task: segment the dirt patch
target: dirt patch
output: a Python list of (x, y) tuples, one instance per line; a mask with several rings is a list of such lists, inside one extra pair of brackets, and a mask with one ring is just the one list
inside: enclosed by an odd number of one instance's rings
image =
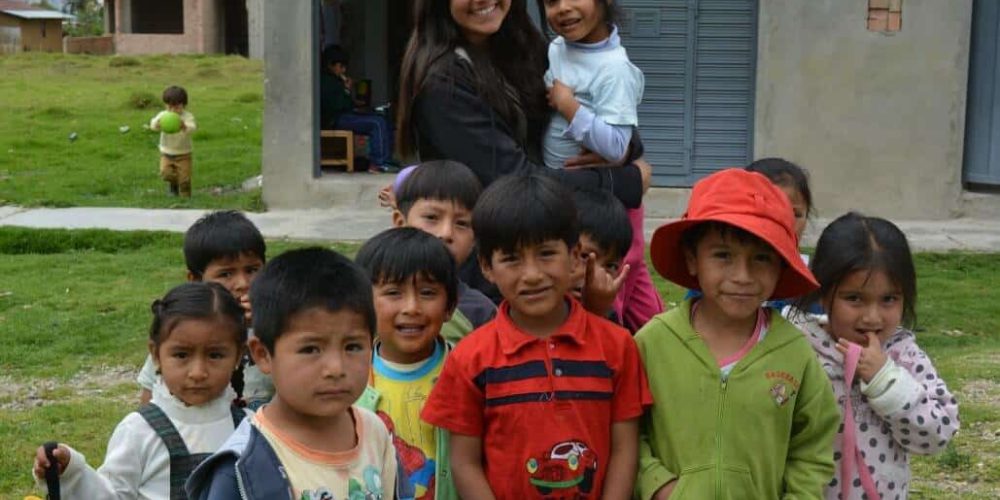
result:
[[(959, 404), (966, 403), (970, 403), (982, 405), (995, 408), (1000, 408), (1000, 382), (983, 379), (976, 379), (965, 383), (959, 392)], [(1000, 358), (996, 363), (1000, 366)]]
[[(7, 376), (0, 376), (0, 410), (22, 410), (39, 407), (59, 402), (105, 397), (117, 387), (126, 384), (135, 384), (136, 369), (132, 367), (102, 365), (87, 371), (80, 372), (68, 380), (49, 378), (18, 379)], [(126, 399), (125, 395), (118, 398)]]

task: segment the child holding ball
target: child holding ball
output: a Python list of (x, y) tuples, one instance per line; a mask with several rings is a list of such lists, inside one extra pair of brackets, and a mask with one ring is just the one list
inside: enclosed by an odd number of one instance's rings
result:
[(172, 196), (191, 197), (192, 141), (191, 137), (196, 129), (195, 117), (185, 109), (189, 99), (184, 88), (177, 86), (170, 86), (164, 90), (162, 97), (166, 109), (157, 114), (150, 122), (150, 129), (161, 132), (159, 146), (160, 156), (160, 177), (169, 184), (169, 191)]

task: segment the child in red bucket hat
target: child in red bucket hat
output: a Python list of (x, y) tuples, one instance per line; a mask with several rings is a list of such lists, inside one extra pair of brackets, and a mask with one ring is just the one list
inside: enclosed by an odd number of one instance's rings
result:
[(834, 471), (832, 444), (840, 417), (829, 382), (803, 334), (777, 313), (761, 305), (770, 298), (804, 295), (819, 286), (798, 254), (793, 212), (787, 196), (762, 174), (730, 168), (712, 175), (695, 184), (685, 216), (661, 227), (652, 235), (651, 254), (655, 269), (666, 278), (684, 287), (700, 290), (702, 294), (653, 319), (635, 335), (655, 400), (643, 421), (640, 444), (640, 463), (636, 491), (641, 499), (666, 498), (675, 492), (679, 498), (766, 498), (793, 497), (820, 498)]

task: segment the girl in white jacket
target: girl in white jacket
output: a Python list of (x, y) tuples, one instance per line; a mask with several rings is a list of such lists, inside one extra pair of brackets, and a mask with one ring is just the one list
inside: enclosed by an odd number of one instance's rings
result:
[(822, 288), (805, 302), (820, 302), (829, 315), (826, 320), (796, 311), (791, 312), (790, 319), (806, 333), (832, 383), (843, 414), (843, 421), (834, 444), (836, 473), (825, 489), (825, 498), (849, 500), (865, 498), (906, 499), (910, 484), (909, 457), (910, 453), (933, 454), (944, 449), (959, 427), (957, 402), (937, 373), (927, 354), (918, 347), (914, 333), (903, 326), (913, 324), (916, 295), (916, 278), (912, 257), (904, 234), (888, 220), (848, 213), (833, 222), (822, 232), (810, 267)]
[[(53, 453), (60, 471), (60, 487), (65, 498), (112, 499), (159, 499), (182, 498), (184, 481), (198, 463), (219, 448), (246, 414), (244, 410), (234, 405), (235, 393), (230, 387), (230, 381), (241, 357), (246, 338), (242, 309), (232, 294), (216, 283), (192, 282), (174, 288), (161, 300), (152, 303), (153, 318), (148, 346), (161, 377), (154, 388), (152, 402), (138, 411), (128, 414), (118, 425), (110, 438), (104, 463), (96, 471), (88, 465), (84, 455), (64, 444), (59, 444)], [(47, 460), (43, 447), (36, 452), (33, 472), (39, 487), (44, 488), (45, 470), (53, 465)]]

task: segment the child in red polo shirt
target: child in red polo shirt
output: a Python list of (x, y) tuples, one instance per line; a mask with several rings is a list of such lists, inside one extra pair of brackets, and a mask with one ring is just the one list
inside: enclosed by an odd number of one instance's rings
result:
[(587, 311), (568, 294), (573, 284), (573, 269), (582, 264), (579, 255), (577, 217), (571, 194), (554, 180), (537, 175), (510, 175), (493, 183), (483, 194), (473, 212), (473, 226), (479, 247), (479, 259), (484, 275), (498, 287), (504, 298), (496, 318), (470, 334), (452, 351), (421, 415), (426, 422), (451, 431), (451, 463), (455, 486), (462, 498), (630, 498), (636, 474), (638, 451), (638, 418), (652, 401), (634, 340), (626, 330)]

